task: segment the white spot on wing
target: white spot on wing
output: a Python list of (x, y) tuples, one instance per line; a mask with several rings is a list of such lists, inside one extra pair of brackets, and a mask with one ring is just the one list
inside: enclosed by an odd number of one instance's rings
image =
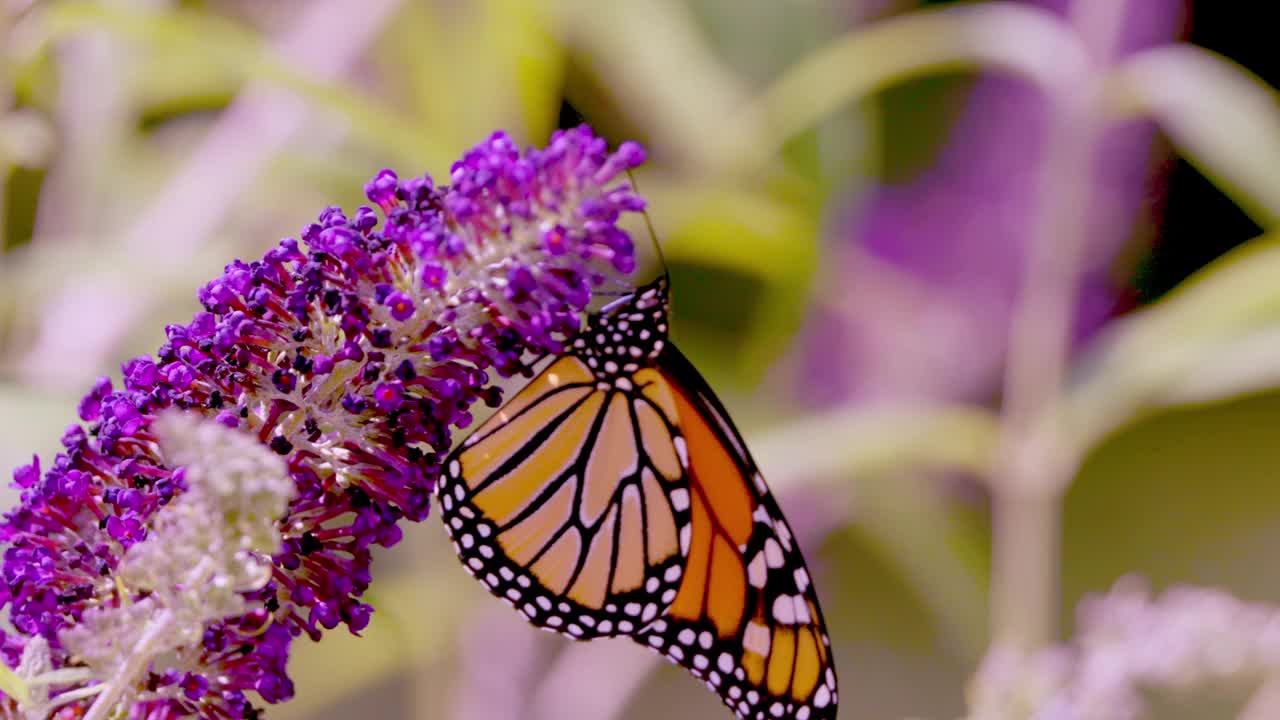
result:
[(794, 577), (797, 588), (800, 592), (804, 592), (808, 588), (810, 581), (805, 568), (801, 567), (795, 570)]
[(690, 505), (690, 500), (688, 490), (683, 488), (679, 488), (670, 492), (670, 499), (674, 509), (681, 512), (689, 509)]
[(798, 624), (810, 624), (812, 620), (809, 612), (808, 605), (803, 596), (799, 595), (793, 596), (794, 604), (795, 616)]
[(786, 524), (777, 520), (774, 524), (775, 531), (784, 548), (789, 551), (792, 549), (792, 536), (790, 531)]
[(793, 596), (786, 595), (782, 595), (775, 598), (772, 608), (773, 618), (778, 623), (786, 625), (792, 625), (796, 624), (795, 608), (793, 598)]
[(767, 572), (763, 553), (757, 553), (749, 563), (747, 569), (748, 581), (751, 586), (758, 588), (762, 588), (766, 585)]
[(826, 685), (820, 685), (814, 696), (813, 703), (814, 707), (823, 708), (827, 706), (830, 702), (830, 692)]
[(682, 467), (687, 469), (689, 465), (687, 446), (683, 437), (678, 436), (673, 439), (673, 444)]
[(785, 562), (785, 558), (779, 543), (772, 538), (770, 538), (765, 541), (764, 550), (765, 559), (768, 567), (774, 569), (782, 567)]

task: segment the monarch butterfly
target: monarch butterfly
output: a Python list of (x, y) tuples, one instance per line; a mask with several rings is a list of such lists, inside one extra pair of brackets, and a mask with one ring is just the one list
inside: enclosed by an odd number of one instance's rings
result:
[(667, 339), (668, 292), (666, 275), (615, 302), (589, 320), (584, 331), (532, 381), (450, 455), (436, 490), (445, 526), (467, 571), (536, 626), (579, 639), (625, 635), (665, 656), (705, 682), (741, 718), (827, 719), (836, 716), (837, 692), (830, 645), (814, 589), (793, 535), (724, 408), (693, 366)]

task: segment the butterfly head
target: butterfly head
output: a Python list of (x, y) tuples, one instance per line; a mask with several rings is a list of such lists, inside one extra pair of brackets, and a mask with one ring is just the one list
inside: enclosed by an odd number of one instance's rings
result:
[(573, 352), (582, 358), (601, 381), (611, 383), (620, 378), (628, 378), (639, 369), (653, 365), (667, 343), (668, 331), (668, 290), (667, 279), (664, 275), (609, 304), (589, 320), (585, 329), (573, 342)]

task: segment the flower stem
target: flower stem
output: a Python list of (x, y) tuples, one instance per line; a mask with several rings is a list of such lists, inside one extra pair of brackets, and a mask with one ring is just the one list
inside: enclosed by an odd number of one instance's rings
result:
[(105, 685), (100, 684), (96, 684), (70, 690), (60, 694), (50, 702), (47, 709), (52, 710), (65, 705), (84, 699), (91, 697), (100, 693), (104, 690)]
[(1072, 5), (1069, 19), (1090, 52), (1091, 61), (1074, 83), (1066, 83), (1050, 100), (1051, 119), (1046, 138), (1040, 182), (1040, 207), (1031, 233), (1021, 295), (1012, 318), (1004, 393), (1003, 424), (993, 476), (993, 533), (992, 622), (994, 643), (1029, 651), (1053, 642), (1058, 634), (1062, 498), (1079, 460), (1065, 452), (1052, 420), (1066, 373), (1081, 264), (1088, 241), (1085, 217), (1092, 198), (1095, 155), (1105, 127), (1097, 108), (1100, 85), (1129, 4), (1112, 0), (1078, 0)]
[(170, 628), (174, 619), (173, 612), (163, 611), (148, 624), (124, 663), (114, 677), (106, 684), (101, 693), (85, 715), (83, 720), (105, 720), (127, 691), (131, 691), (136, 687), (138, 679), (153, 659), (152, 647)]

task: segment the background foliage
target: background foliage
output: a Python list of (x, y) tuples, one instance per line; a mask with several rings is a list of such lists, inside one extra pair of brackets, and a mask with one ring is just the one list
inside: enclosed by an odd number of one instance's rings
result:
[[(842, 674), (843, 717), (956, 717), (964, 711), (964, 685), (992, 636), (1033, 645), (1069, 631), (1077, 601), (1133, 571), (1166, 584), (1220, 584), (1251, 600), (1280, 601), (1270, 558), (1280, 540), (1280, 442), (1280, 243), (1266, 234), (1280, 217), (1280, 117), (1259, 51), (1242, 34), (1249, 9), (1153, 0), (953, 4), (919, 9), (907, 0), (631, 0), (608, 6), (582, 0), (276, 0), (58, 2), (2, 1), (0, 36), (0, 471), (50, 452), (91, 379), (160, 344), (165, 323), (185, 321), (196, 308), (194, 290), (233, 257), (254, 257), (330, 203), (354, 208), (364, 182), (381, 167), (447, 178), (449, 160), (497, 127), (533, 144), (584, 118), (612, 140), (640, 139), (653, 162), (637, 177), (673, 272), (677, 340), (733, 410), (800, 535), (817, 575)], [(375, 620), (363, 639), (333, 637), (298, 653), (296, 701), (272, 710), (275, 717), (684, 717), (714, 717), (719, 703), (694, 682), (626, 642), (575, 646), (531, 631), (461, 572), (433, 520), (380, 560)], [(1018, 508), (1045, 551), (1022, 559), (1000, 554), (1001, 533), (1029, 531), (997, 523), (993, 566), (992, 508)], [(1041, 589), (1053, 596), (1038, 609), (1001, 604)], [(1047, 296), (1050, 321), (1024, 313)], [(1029, 393), (1016, 378), (1030, 357), (1032, 374)]]

